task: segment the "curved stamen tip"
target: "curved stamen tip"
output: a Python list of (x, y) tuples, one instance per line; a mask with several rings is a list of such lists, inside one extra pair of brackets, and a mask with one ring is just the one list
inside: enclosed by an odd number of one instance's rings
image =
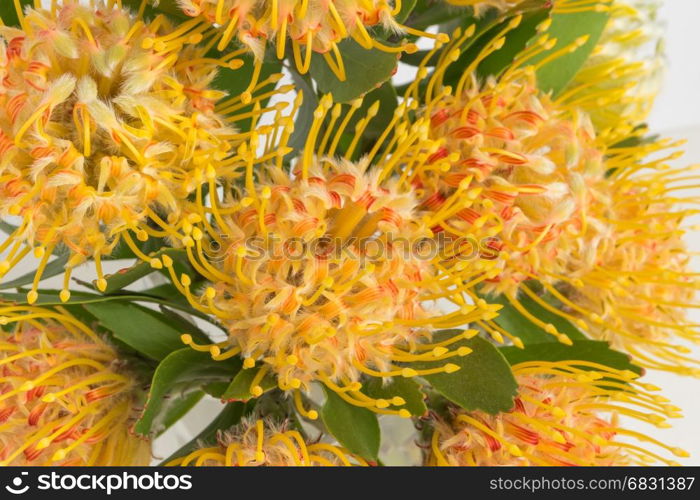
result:
[(462, 368), (458, 365), (450, 363), (449, 363), (445, 365), (444, 369), (446, 373), (453, 373), (461, 369)]
[(562, 343), (568, 346), (572, 346), (573, 342), (570, 337), (569, 337), (565, 334), (561, 334), (557, 336), (557, 339)]
[(163, 255), (161, 258), (163, 265), (167, 268), (169, 268), (173, 266), (173, 262), (172, 258), (167, 255)]
[(103, 278), (99, 278), (101, 279), (96, 280), (95, 284), (97, 288), (100, 292), (104, 292), (107, 288), (107, 280)]
[(27, 293), (27, 302), (31, 305), (32, 305), (36, 302), (38, 298), (38, 293), (34, 290), (32, 290)]

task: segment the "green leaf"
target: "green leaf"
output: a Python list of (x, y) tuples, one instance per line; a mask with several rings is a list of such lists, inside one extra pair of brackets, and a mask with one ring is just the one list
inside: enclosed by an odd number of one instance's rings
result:
[[(151, 237), (144, 242), (134, 239), (134, 243), (141, 252), (147, 255), (153, 254), (169, 246), (167, 242), (164, 238)], [(122, 242), (120, 242), (110, 254), (103, 257), (104, 260), (119, 260), (136, 259), (137, 257), (128, 245)]]
[[(50, 261), (45, 267), (40, 280), (44, 280), (65, 273), (65, 266), (70, 256), (69, 254), (65, 253)], [(36, 270), (33, 270), (17, 278), (7, 282), (1, 283), (0, 281), (0, 290), (23, 287), (32, 283), (36, 274)]]
[[(3, 0), (0, 3), (0, 17), (6, 26), (19, 27), (19, 19), (17, 13), (15, 9), (15, 5), (13, 0)], [(33, 6), (33, 0), (20, 0), (20, 4), (25, 8), (28, 6)]]
[(414, 28), (423, 30), (431, 26), (448, 22), (461, 17), (472, 17), (472, 10), (453, 6), (442, 0), (417, 0), (416, 4), (407, 21), (406, 24)]
[(604, 341), (584, 340), (577, 340), (570, 346), (555, 342), (540, 343), (527, 345), (525, 349), (519, 349), (513, 346), (502, 347), (499, 349), (511, 365), (529, 361), (548, 361), (552, 362), (559, 361), (577, 360), (594, 362), (620, 370), (629, 370), (640, 375), (644, 372), (642, 368), (633, 364), (631, 359), (628, 355), (612, 349), (609, 343)]
[[(253, 368), (240, 370), (233, 379), (221, 396), (221, 399), (229, 402), (236, 401), (247, 401), (261, 395), (253, 395), (250, 391), (251, 385), (262, 367), (255, 367)], [(267, 373), (258, 384), (262, 389), (264, 393), (277, 387), (277, 383), (274, 377)]]
[[(107, 284), (106, 288), (103, 293), (108, 294), (121, 290), (138, 280), (158, 270), (150, 265), (150, 263), (138, 260), (133, 266), (122, 269), (113, 274), (105, 276)], [(159, 261), (161, 256), (166, 255), (179, 263), (183, 263), (187, 262), (187, 255), (185, 251), (181, 249), (165, 249), (151, 256)]]
[(331, 93), (335, 102), (349, 102), (380, 86), (392, 76), (398, 64), (398, 59), (397, 55), (375, 49), (367, 50), (351, 39), (345, 39), (337, 45), (342, 56), (347, 77), (345, 81), (339, 81), (322, 56), (317, 53), (313, 54), (310, 74), (317, 83), (319, 91), (323, 94)]
[[(190, 19), (177, 5), (176, 0), (158, 0), (157, 2), (153, 0), (147, 0), (147, 5), (144, 12), (145, 17), (150, 19), (161, 13), (165, 14), (177, 21), (184, 21)], [(137, 13), (143, 0), (122, 0), (122, 5), (131, 9), (133, 13)]]
[(193, 336), (193, 338), (200, 339), (207, 339), (208, 337), (206, 333), (186, 317), (174, 310), (161, 303), (159, 307), (160, 312), (163, 316), (173, 327), (182, 332), (185, 332)]
[[(510, 410), (513, 406), (513, 399), (517, 391), (517, 384), (507, 361), (494, 345), (479, 336), (452, 344), (451, 348), (467, 347), (473, 351), (467, 356), (450, 358), (450, 362), (458, 365), (460, 369), (452, 373), (443, 373), (423, 376), (439, 393), (468, 411), (480, 410), (493, 414)], [(417, 370), (434, 368), (444, 365), (444, 362), (422, 362), (420, 363), (411, 363), (411, 367)], [(436, 342), (454, 337), (455, 330), (435, 333), (434, 338)]]
[[(254, 67), (254, 55), (245, 53), (237, 58), (244, 61), (243, 66), (237, 69), (223, 68), (218, 69), (217, 75), (212, 84), (213, 87), (227, 92), (230, 97), (236, 97), (242, 94), (246, 90), (250, 83), (253, 75)], [(282, 69), (282, 63), (274, 58), (263, 63), (260, 73), (258, 81), (262, 82), (274, 73), (279, 73)], [(234, 121), (235, 126), (240, 130), (249, 130), (252, 122), (252, 118), (247, 118)], [(250, 104), (235, 111), (236, 115), (247, 113), (253, 110), (255, 104)], [(219, 58), (226, 54), (213, 49), (208, 55), (208, 57)], [(256, 93), (261, 94), (269, 91), (274, 88), (275, 84), (270, 84), (258, 90)], [(265, 106), (269, 98), (259, 101), (262, 108)]]
[(194, 391), (174, 401), (169, 407), (162, 420), (162, 428), (157, 435), (161, 435), (168, 429), (178, 421), (185, 415), (204, 397), (205, 393), (204, 391)]
[(304, 147), (306, 143), (308, 135), (314, 120), (314, 112), (318, 105), (318, 100), (311, 81), (308, 75), (301, 75), (295, 68), (291, 68), (291, 75), (297, 90), (302, 93), (303, 100), (295, 118), (294, 130), (289, 141), (289, 145), (293, 150), (288, 156), (296, 156)]
[(339, 443), (350, 451), (368, 460), (377, 461), (381, 438), (380, 429), (376, 414), (367, 409), (352, 405), (345, 401), (333, 391), (324, 386), (326, 400), (321, 410), (321, 417), (329, 432), (337, 439)]
[(208, 339), (196, 331), (183, 331), (176, 326), (166, 317), (158, 312), (133, 303), (113, 301), (85, 304), (86, 308), (99, 322), (103, 327), (112, 332), (115, 337), (139, 352), (152, 359), (159, 360), (163, 359), (172, 352), (182, 348), (183, 344), (180, 337), (183, 333), (190, 333), (197, 342), (208, 343)]
[[(522, 14), (522, 19), (518, 27), (508, 32), (505, 36), (505, 43), (503, 47), (493, 53), (481, 62), (477, 69), (477, 73), (480, 78), (499, 75), (506, 69), (511, 66), (516, 57), (522, 52), (537, 33), (538, 26), (544, 21), (549, 18), (552, 5), (548, 0), (536, 0), (521, 4), (513, 11), (515, 15)], [(501, 30), (504, 25), (499, 25), (495, 30)]]
[(417, 0), (402, 0), (401, 8), (398, 14), (393, 17), (399, 23), (403, 23), (409, 16), (412, 12), (416, 6)]
[[(524, 316), (512, 305), (504, 295), (495, 296), (486, 294), (483, 299), (492, 304), (500, 304), (504, 307), (499, 311), (499, 316), (492, 320), (506, 331), (521, 339), (524, 344), (547, 342), (559, 343), (558, 339), (544, 330)], [(551, 324), (561, 333), (566, 334), (571, 340), (583, 340), (587, 338), (579, 329), (566, 319), (544, 308), (527, 295), (522, 292), (518, 297), (518, 301), (526, 310), (546, 324)], [(551, 304), (555, 304), (554, 298), (545, 294), (542, 299)]]
[[(398, 99), (396, 91), (390, 81), (385, 83), (380, 87), (370, 92), (364, 97), (362, 105), (352, 118), (358, 119), (358, 117), (366, 116), (366, 112), (375, 102), (379, 102), (379, 109), (377, 114), (369, 123), (365, 132), (366, 135), (375, 138), (380, 136), (390, 124), (395, 111), (398, 106)], [(354, 124), (351, 120), (351, 125), (345, 130), (354, 130)]]
[(183, 348), (167, 355), (158, 366), (155, 371), (144, 410), (134, 427), (136, 434), (147, 435), (160, 432), (174, 393), (181, 389), (185, 395), (192, 391), (198, 390), (200, 386), (206, 383), (230, 379), (240, 368), (240, 361), (236, 359), (221, 361), (214, 361), (208, 353), (196, 351), (189, 348)]
[(203, 446), (210, 446), (215, 444), (217, 435), (221, 431), (227, 430), (239, 423), (245, 411), (246, 407), (245, 403), (231, 403), (226, 405), (219, 415), (203, 430), (190, 441), (160, 463), (160, 466), (166, 465), (170, 462), (180, 457), (185, 456)]
[(19, 227), (0, 220), (0, 229), (8, 235), (10, 235), (14, 233), (14, 231)]
[(400, 409), (406, 409), (411, 415), (418, 416), (423, 416), (427, 411), (427, 407), (424, 401), (425, 395), (421, 390), (420, 384), (411, 379), (400, 377), (394, 377), (391, 382), (384, 384), (381, 378), (372, 377), (369, 381), (363, 384), (362, 392), (375, 399), (385, 399), (389, 401), (394, 397), (401, 397), (406, 401), (406, 405), (398, 407)]
[[(355, 134), (355, 128), (359, 120), (367, 116), (369, 108), (374, 105), (378, 105), (378, 111), (366, 127), (358, 147), (350, 159), (356, 160), (371, 149), (384, 131), (389, 127), (395, 111), (398, 106), (398, 98), (395, 89), (390, 80), (378, 88), (365, 95), (361, 106), (352, 116), (347, 125), (345, 131), (337, 149), (338, 154), (347, 156), (346, 151)], [(350, 105), (346, 104), (341, 112), (341, 116), (350, 111)]]
[(214, 324), (214, 318), (194, 309), (184, 295), (171, 283), (164, 283), (140, 292), (141, 295), (149, 296), (166, 305), (174, 307), (183, 312), (200, 317)]
[[(587, 42), (571, 53), (565, 54), (549, 62), (539, 69), (537, 73), (538, 85), (543, 92), (552, 92), (555, 97), (563, 90), (574, 77), (589, 57), (597, 43), (609, 19), (609, 10), (607, 9), (601, 12), (590, 10), (568, 13), (555, 11), (552, 16), (552, 24), (547, 33), (558, 41), (552, 51), (546, 51), (528, 62), (530, 64), (534, 64), (555, 52), (573, 44), (577, 39), (587, 36)], [(609, 7), (613, 0), (600, 0), (599, 5)]]
[(476, 20), (476, 28), (475, 35), (466, 43), (458, 60), (449, 66), (445, 74), (444, 80), (446, 84), (455, 85), (463, 75), (465, 70), (482, 52), (484, 48), (521, 15), (520, 23), (517, 27), (510, 29), (505, 37), (506, 41), (502, 48), (494, 52), (480, 63), (477, 69), (478, 75), (483, 78), (489, 75), (497, 76), (512, 63), (515, 58), (525, 47), (535, 35), (537, 26), (548, 17), (551, 7), (550, 3), (545, 0), (528, 0), (504, 13), (500, 13), (496, 10), (490, 10), (482, 17)]

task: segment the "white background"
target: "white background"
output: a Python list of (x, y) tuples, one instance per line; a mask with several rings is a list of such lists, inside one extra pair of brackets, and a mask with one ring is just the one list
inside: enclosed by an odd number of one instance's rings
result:
[[(666, 0), (662, 8), (661, 15), (666, 25), (668, 67), (662, 91), (657, 100), (649, 122), (652, 129), (663, 135), (688, 139), (685, 156), (679, 160), (679, 164), (700, 164), (700, 45), (697, 21), (700, 17), (700, 0)], [(700, 380), (656, 372), (648, 372), (647, 380), (664, 388), (665, 395), (684, 410), (685, 418), (673, 421), (673, 429), (654, 431), (654, 436), (670, 444), (680, 446), (691, 453), (691, 458), (679, 461), (689, 465), (700, 465)], [(687, 239), (692, 251), (700, 252), (700, 235), (697, 231)], [(691, 314), (695, 323), (700, 323), (700, 310), (696, 310)], [(691, 194), (700, 198), (700, 189), (694, 189)], [(699, 260), (695, 259), (695, 270), (700, 271)], [(700, 349), (695, 348), (695, 357), (700, 359)], [(695, 219), (695, 224), (700, 223), (700, 219)]]

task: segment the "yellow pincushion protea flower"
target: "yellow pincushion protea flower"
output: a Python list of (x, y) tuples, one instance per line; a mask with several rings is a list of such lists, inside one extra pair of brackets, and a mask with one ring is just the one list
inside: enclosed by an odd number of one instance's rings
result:
[[(382, 182), (382, 172), (389, 172), (395, 163), (419, 164), (436, 152), (424, 139), (426, 122), (409, 125), (404, 116), (409, 108), (403, 103), (393, 121), (371, 152), (356, 163), (333, 158), (344, 128), (361, 103), (356, 101), (335, 130), (342, 108), (324, 97), (317, 110), (305, 148), (299, 152), (292, 175), (281, 168), (288, 131), (273, 131), (268, 138), (282, 137), (279, 145), (266, 140), (267, 150), (261, 153), (256, 140), (239, 152), (246, 162), (246, 186), (242, 193), (231, 189), (220, 199), (213, 197), (208, 205), (200, 204), (197, 223), (182, 238), (194, 267), (212, 283), (198, 298), (189, 290), (190, 278), (176, 276), (167, 258), (165, 264), (171, 271), (172, 279), (195, 307), (219, 318), (229, 331), (228, 340), (212, 346), (197, 346), (188, 335), (183, 339), (197, 349), (210, 350), (215, 360), (242, 354), (245, 369), (261, 364), (249, 390), (254, 397), (262, 394), (262, 378), (271, 373), (282, 390), (293, 392), (301, 413), (300, 391), (308, 391), (312, 382), (320, 382), (347, 401), (379, 412), (409, 416), (407, 410), (386, 407), (403, 405), (401, 398), (375, 400), (361, 392), (363, 377), (405, 377), (458, 370), (449, 358), (468, 355), (469, 348), (450, 349), (449, 344), (474, 332), (461, 333), (441, 344), (430, 343), (432, 330), (464, 326), (477, 319), (494, 317), (498, 308), (481, 301), (473, 303), (466, 291), (472, 278), (486, 273), (491, 262), (479, 259), (461, 260), (462, 245), (448, 244), (437, 252), (424, 248), (434, 236), (428, 228), (430, 216), (424, 221), (412, 193), (397, 189), (398, 180)], [(433, 308), (432, 302), (445, 298), (457, 305), (448, 315)], [(356, 128), (356, 139), (377, 111), (374, 104)], [(417, 370), (410, 366), (414, 361), (434, 361), (434, 368)], [(331, 125), (321, 134), (321, 126), (330, 111)], [(351, 158), (358, 141), (354, 141), (344, 155)], [(379, 155), (380, 146), (385, 140), (389, 147)], [(207, 249), (213, 244), (218, 250), (211, 255)], [(387, 139), (393, 129), (397, 137)]]
[(366, 461), (337, 446), (323, 443), (307, 443), (298, 431), (285, 429), (285, 427), (261, 420), (253, 421), (245, 420), (231, 431), (219, 434), (217, 446), (199, 449), (184, 457), (171, 461), (167, 466), (261, 466), (284, 467), (313, 466), (337, 466), (368, 465)]
[(21, 29), (0, 26), (0, 217), (17, 216), (22, 220), (16, 231), (0, 245), (0, 278), (31, 250), (40, 260), (33, 289), (29, 292), (30, 303), (37, 299), (36, 287), (51, 253), (58, 247), (65, 247), (69, 253), (62, 299), (69, 299), (68, 283), (72, 269), (90, 257), (95, 260), (99, 288), (106, 286), (100, 263), (122, 241), (143, 258), (134, 241), (167, 234), (154, 228), (161, 219), (179, 220), (183, 203), (203, 177), (204, 169), (225, 166), (231, 147), (242, 138), (229, 125), (241, 103), (239, 97), (216, 103), (224, 94), (209, 88), (218, 65), (235, 66), (230, 60), (213, 61), (203, 58), (204, 50), (193, 46), (207, 35), (207, 27), (191, 22), (174, 29), (162, 15), (148, 24), (122, 8), (97, 1), (88, 6), (69, 0), (46, 9), (28, 9), (25, 15), (20, 12)]
[(684, 450), (668, 446), (650, 436), (625, 428), (620, 422), (620, 417), (628, 417), (662, 427), (667, 426), (665, 416), (678, 416), (676, 408), (668, 404), (666, 399), (648, 392), (657, 388), (635, 381), (635, 374), (581, 361), (545, 362), (521, 363), (513, 367), (520, 388), (511, 412), (492, 415), (452, 408), (450, 416), (433, 418), (434, 430), (426, 461), (428, 465), (449, 466), (606, 466), (662, 464), (673, 465), (677, 463), (639, 444), (647, 443), (680, 457), (689, 456)]
[[(518, 299), (525, 295), (545, 309), (570, 321), (593, 336), (610, 341), (634, 355), (645, 366), (695, 374), (697, 362), (683, 355), (688, 349), (676, 345), (679, 340), (698, 341), (695, 326), (684, 319), (683, 309), (695, 306), (694, 292), (699, 285), (687, 268), (688, 254), (681, 241), (683, 219), (692, 212), (676, 210), (671, 192), (680, 189), (690, 177), (682, 177), (682, 170), (669, 170), (665, 162), (678, 156), (678, 152), (663, 153), (679, 144), (665, 140), (634, 145), (608, 146), (608, 137), (599, 138), (585, 113), (561, 100), (553, 101), (536, 90), (533, 66), (507, 70), (499, 79), (478, 83), (468, 69), (455, 87), (443, 87), (440, 77), (459, 54), (458, 45), (472, 34), (471, 28), (445, 52), (429, 84), (423, 113), (431, 118), (431, 137), (442, 142), (440, 156), (449, 162), (448, 168), (417, 168), (404, 175), (422, 197), (424, 207), (441, 220), (438, 230), (459, 234), (480, 234), (494, 239), (491, 245), (501, 272), (485, 282), (482, 292), (501, 294), (528, 319), (566, 344), (571, 339), (527, 310)], [(545, 34), (516, 61), (516, 68), (550, 44)], [(528, 283), (537, 280), (561, 305), (548, 304)], [(453, 189), (459, 182), (481, 190), (474, 198), (463, 197)], [(498, 337), (501, 327), (486, 320), (478, 325)], [(476, 60), (481, 60), (500, 45), (497, 37)], [(408, 92), (417, 94), (418, 82)], [(651, 173), (638, 173), (647, 168)]]
[[(670, 169), (663, 163), (647, 162), (644, 167), (658, 167), (640, 174), (635, 166), (623, 166), (613, 171), (595, 187), (599, 197), (587, 207), (587, 219), (598, 223), (587, 225), (583, 240), (590, 245), (569, 256), (569, 270), (559, 277), (561, 286), (547, 288), (563, 305), (563, 316), (567, 312), (585, 322), (592, 336), (608, 340), (614, 345), (632, 354), (643, 366), (689, 375), (700, 376), (699, 361), (688, 355), (687, 343), (700, 343), (697, 326), (687, 319), (687, 309), (699, 307), (696, 296), (700, 286), (696, 273), (691, 272), (691, 255), (683, 239), (687, 231), (684, 221), (696, 212), (678, 205), (686, 200), (674, 194), (688, 188), (687, 180), (698, 178), (686, 168)], [(646, 147), (653, 152), (658, 146), (651, 144)]]
[(610, 19), (593, 53), (560, 98), (568, 104), (580, 107), (589, 114), (599, 134), (610, 145), (628, 137), (648, 116), (660, 87), (664, 71), (663, 29), (658, 18), (658, 11), (661, 3), (657, 0), (617, 0), (610, 6)]
[[(585, 225), (585, 208), (594, 195), (592, 188), (604, 175), (607, 167), (593, 128), (586, 115), (559, 105), (537, 90), (534, 67), (517, 67), (550, 45), (545, 35), (521, 56), (498, 80), (491, 78), (480, 84), (473, 71), (478, 62), (500, 48), (503, 38), (494, 38), (453, 88), (442, 85), (442, 76), (459, 54), (460, 45), (474, 34), (473, 25), (463, 33), (456, 32), (454, 44), (443, 51), (438, 67), (428, 84), (421, 115), (430, 120), (430, 137), (442, 145), (434, 157), (443, 160), (443, 169), (429, 163), (401, 174), (422, 199), (422, 208), (434, 214), (433, 232), (492, 239), (489, 244), (500, 272), (485, 281), (482, 292), (503, 294), (526, 315), (516, 297), (526, 281), (534, 279), (554, 282), (567, 266), (568, 256), (582, 244), (576, 237)], [(571, 341), (567, 336), (533, 317), (535, 322), (567, 344)], [(518, 26), (521, 17), (515, 17), (502, 35)], [(418, 81), (408, 89), (408, 96), (418, 95), (419, 85)], [(474, 196), (463, 196), (460, 187), (466, 185)], [(419, 76), (427, 74), (421, 66)]]
[(0, 322), (3, 326), (0, 338), (0, 464), (15, 466), (38, 465), (85, 465), (108, 466), (147, 465), (150, 459), (150, 444), (129, 433), (135, 409), (136, 384), (120, 361), (116, 352), (86, 326), (66, 313), (43, 308), (1, 304), (0, 309)]
[(218, 43), (219, 50), (224, 50), (231, 40), (235, 37), (255, 54), (259, 64), (262, 60), (268, 43), (274, 43), (277, 58), (284, 59), (287, 42), (291, 45), (294, 61), (301, 74), (306, 73), (310, 67), (312, 54), (316, 52), (323, 55), (329, 66), (342, 81), (346, 78), (342, 54), (338, 47), (338, 43), (350, 37), (367, 50), (374, 48), (388, 52), (416, 52), (416, 44), (406, 43), (396, 47), (387, 45), (374, 38), (368, 30), (375, 26), (381, 26), (390, 32), (405, 33), (441, 39), (445, 36), (425, 33), (400, 24), (394, 18), (401, 10), (401, 0), (302, 0), (177, 0), (186, 15), (201, 16), (211, 23), (221, 27), (222, 33)]

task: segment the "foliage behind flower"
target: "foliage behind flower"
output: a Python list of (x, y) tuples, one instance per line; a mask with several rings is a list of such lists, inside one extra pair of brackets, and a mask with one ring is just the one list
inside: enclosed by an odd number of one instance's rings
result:
[(37, 465), (84, 465), (107, 466), (146, 465), (150, 462), (150, 446), (147, 441), (131, 436), (129, 428), (133, 421), (138, 388), (135, 381), (124, 367), (116, 352), (86, 326), (68, 314), (43, 308), (1, 304), (0, 320), (11, 332), (1, 332), (0, 344), (0, 464), (16, 466)]

